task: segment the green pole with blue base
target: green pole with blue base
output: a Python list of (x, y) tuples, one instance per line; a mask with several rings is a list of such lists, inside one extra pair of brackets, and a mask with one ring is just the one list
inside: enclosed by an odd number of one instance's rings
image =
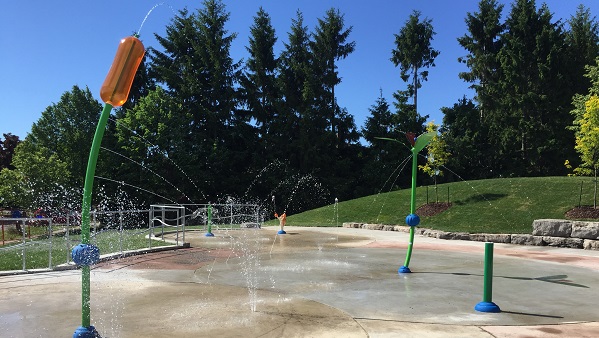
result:
[(493, 256), (494, 244), (491, 242), (487, 242), (485, 245), (485, 254), (484, 273), (483, 296), (483, 300), (475, 305), (475, 310), (481, 312), (487, 312), (496, 313), (501, 312), (499, 306), (495, 304), (492, 300), (493, 262)]
[(100, 257), (99, 247), (90, 244), (90, 214), (93, 186), (97, 161), (102, 140), (108, 119), (113, 106), (120, 106), (126, 102), (136, 72), (145, 52), (143, 45), (136, 35), (121, 39), (115, 58), (107, 76), (101, 88), (100, 95), (105, 103), (93, 139), (89, 155), (84, 185), (81, 216), (81, 243), (73, 248), (71, 252), (73, 260), (82, 270), (82, 317), (81, 326), (74, 331), (73, 338), (95, 338), (100, 336), (95, 327), (90, 324), (90, 266), (98, 262)]
[(416, 209), (415, 203), (416, 189), (417, 158), (418, 152), (416, 152), (414, 147), (411, 149), (412, 153), (412, 178), (411, 191), (410, 210), (410, 214), (406, 218), (406, 224), (410, 226), (409, 237), (409, 241), (405, 260), (403, 265), (398, 269), (398, 273), (410, 273), (409, 265), (411, 257), (413, 245), (415, 232), (415, 228), (420, 222), (419, 216), (415, 213)]
[(96, 165), (100, 147), (109, 115), (113, 106), (109, 104), (105, 104), (98, 123), (90, 151), (87, 168), (84, 186), (81, 217), (81, 244), (77, 245), (72, 251), (72, 256), (74, 261), (77, 265), (82, 266), (82, 320), (81, 325), (75, 332), (73, 337), (100, 337), (94, 326), (90, 326), (90, 265), (96, 264), (100, 257), (99, 249), (95, 246), (90, 244), (90, 217), (91, 201)]
[(428, 145), (428, 144), (436, 134), (436, 132), (427, 132), (412, 140), (408, 134), (409, 140), (412, 145), (411, 151), (412, 155), (412, 171), (411, 190), (410, 209), (410, 213), (406, 218), (406, 224), (410, 226), (408, 249), (407, 250), (404, 265), (398, 269), (398, 273), (411, 273), (409, 266), (412, 253), (415, 231), (415, 227), (420, 223), (420, 219), (416, 212), (416, 193), (417, 161), (418, 153)]
[(212, 207), (210, 203), (207, 208), (207, 233), (204, 235), (207, 237), (214, 237), (214, 235), (212, 232)]

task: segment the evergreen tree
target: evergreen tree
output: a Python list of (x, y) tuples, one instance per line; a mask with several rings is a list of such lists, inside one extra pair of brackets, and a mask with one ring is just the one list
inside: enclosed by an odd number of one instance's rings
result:
[(311, 72), (313, 79), (320, 79), (314, 82), (315, 96), (315, 106), (312, 113), (319, 115), (318, 122), (324, 117), (325, 124), (320, 139), (322, 143), (321, 147), (327, 154), (323, 156), (318, 169), (320, 178), (328, 184), (328, 189), (336, 196), (343, 198), (353, 195), (356, 177), (356, 171), (352, 170), (357, 159), (359, 134), (355, 126), (353, 117), (348, 113), (347, 109), (339, 107), (335, 95), (335, 86), (341, 83), (341, 78), (338, 73), (337, 61), (344, 59), (355, 50), (355, 42), (348, 40), (353, 27), (345, 28), (344, 17), (338, 10), (332, 8), (326, 11), (324, 18), (319, 18), (310, 45), (313, 60)]
[(261, 146), (256, 149), (256, 159), (260, 162), (269, 162), (278, 157), (277, 150), (284, 141), (277, 139), (276, 130), (280, 128), (282, 124), (280, 120), (279, 111), (281, 104), (281, 93), (277, 82), (279, 61), (274, 52), (274, 46), (277, 40), (274, 29), (272, 26), (270, 16), (261, 7), (255, 17), (250, 32), (249, 44), (246, 48), (249, 54), (246, 64), (247, 71), (242, 77), (241, 84), (243, 95), (243, 99), (250, 115), (254, 118)]
[(347, 42), (353, 27), (345, 28), (344, 17), (338, 9), (331, 8), (327, 10), (324, 19), (318, 19), (318, 24), (313, 35), (314, 39), (311, 45), (311, 49), (314, 56), (314, 71), (321, 80), (324, 91), (322, 100), (324, 101), (320, 109), (322, 112), (327, 111), (330, 117), (331, 133), (337, 136), (336, 120), (339, 113), (335, 96), (335, 86), (341, 82), (341, 78), (338, 76), (336, 61), (344, 59), (355, 50), (355, 41)]
[(417, 136), (425, 132), (426, 129), (425, 124), (429, 116), (427, 115), (422, 116), (417, 112), (415, 104), (408, 103), (409, 96), (409, 92), (399, 90), (393, 93), (394, 100), (393, 104), (396, 110), (396, 112), (393, 117), (395, 126), (397, 126), (398, 131), (405, 133), (413, 133)]
[(409, 96), (413, 97), (414, 108), (417, 112), (417, 106), (418, 98), (417, 91), (422, 85), (421, 81), (427, 81), (428, 77), (428, 70), (421, 70), (424, 68), (435, 67), (434, 61), (440, 52), (432, 48), (431, 43), (435, 34), (432, 24), (432, 20), (427, 18), (421, 21), (419, 11), (414, 11), (401, 29), (399, 34), (395, 34), (395, 49), (392, 50), (392, 55), (391, 60), (396, 67), (400, 66), (402, 81), (407, 82), (411, 79), (407, 92)]
[(240, 174), (251, 163), (249, 150), (254, 144), (252, 128), (248, 125), (249, 116), (240, 109), (238, 93), (236, 89), (240, 74), (240, 64), (233, 61), (230, 55), (231, 44), (236, 34), (229, 34), (225, 27), (230, 16), (222, 2), (215, 0), (205, 0), (202, 8), (191, 14), (186, 10), (180, 11), (166, 30), (166, 37), (155, 36), (165, 52), (154, 50), (150, 53), (151, 62), (151, 72), (158, 82), (164, 85), (182, 110), (190, 113), (191, 119), (185, 124), (178, 127), (184, 129), (186, 152), (189, 162), (195, 165), (193, 172), (206, 180), (202, 190), (211, 192), (224, 191), (234, 192), (242, 189), (240, 182), (249, 177)]
[[(426, 129), (425, 124), (429, 116), (427, 115), (423, 116), (418, 113), (414, 104), (408, 103), (409, 95), (408, 91), (398, 91), (393, 94), (394, 100), (393, 104), (396, 110), (393, 116), (393, 124), (398, 132), (404, 135), (396, 139), (405, 142), (406, 146), (404, 147), (399, 147), (395, 143), (395, 151), (399, 157), (396, 165), (398, 165), (405, 159), (411, 155), (410, 149), (412, 145), (408, 142), (411, 133), (417, 136), (425, 132)], [(409, 171), (403, 171), (404, 175), (400, 179), (396, 180), (398, 187), (408, 187), (410, 183), (410, 175)]]
[(326, 154), (326, 149), (323, 149), (321, 140), (327, 125), (326, 118), (317, 113), (316, 95), (318, 82), (312, 71), (313, 59), (310, 49), (310, 37), (307, 26), (304, 25), (303, 14), (298, 10), (296, 18), (292, 20), (291, 30), (288, 34), (288, 41), (285, 45), (280, 57), (280, 80), (284, 101), (281, 112), (281, 119), (286, 123), (279, 131), (281, 139), (286, 138), (290, 141), (286, 147), (285, 152), (291, 162), (291, 167), (296, 168), (303, 173), (311, 173), (315, 167), (320, 166), (322, 156)]
[(459, 58), (458, 61), (464, 63), (469, 69), (469, 71), (460, 73), (458, 77), (473, 84), (469, 87), (475, 90), (480, 109), (481, 117), (482, 120), (485, 109), (494, 109), (494, 103), (500, 94), (491, 90), (497, 87), (489, 84), (495, 84), (498, 80), (498, 75), (500, 71), (498, 55), (502, 45), (502, 41), (499, 37), (504, 32), (504, 25), (500, 23), (503, 5), (498, 4), (497, 0), (481, 0), (479, 3), (479, 12), (471, 13), (467, 13), (466, 22), (468, 33), (458, 39), (459, 44), (470, 53), (464, 57)]
[(501, 171), (507, 175), (535, 175), (562, 174), (562, 160), (571, 147), (573, 136), (566, 128), (569, 123), (568, 111), (571, 95), (564, 71), (566, 67), (565, 39), (561, 24), (552, 22), (552, 15), (545, 4), (537, 11), (534, 0), (516, 0), (506, 21), (507, 29), (502, 37), (503, 46), (499, 54), (502, 71), (497, 91), (504, 94), (498, 101), (500, 107), (491, 114), (490, 135), (504, 159)]
[[(387, 101), (383, 96), (381, 92), (375, 103), (369, 108), (370, 116), (366, 118), (365, 124), (362, 130), (362, 134), (365, 140), (368, 142), (371, 149), (376, 147), (379, 143), (377, 138), (381, 137), (386, 138), (398, 139), (404, 136), (396, 130), (398, 129), (394, 124), (393, 115), (390, 110), (390, 107)], [(382, 148), (380, 152), (385, 152)]]
[(389, 104), (382, 94), (382, 89), (381, 94), (374, 104), (369, 108), (370, 116), (366, 118), (365, 124), (361, 131), (364, 138), (368, 143), (368, 148), (366, 154), (366, 158), (363, 169), (364, 184), (364, 195), (375, 194), (386, 188), (391, 189), (397, 188), (397, 186), (391, 186), (392, 182), (387, 182), (387, 179), (395, 173), (397, 166), (401, 164), (402, 160), (409, 156), (409, 149), (404, 149), (393, 142), (389, 142), (377, 138), (384, 138), (404, 141), (405, 137), (404, 133), (399, 130), (398, 122), (391, 110)]
[(572, 78), (573, 92), (577, 94), (583, 94), (587, 92), (591, 82), (584, 76), (585, 72), (585, 66), (594, 64), (595, 58), (599, 56), (599, 24), (596, 18), (591, 16), (590, 10), (581, 5), (577, 9), (577, 13), (568, 20), (569, 29), (566, 33), (566, 40), (569, 51), (568, 55), (571, 65), (571, 69), (568, 73)]
[(480, 123), (480, 115), (479, 110), (472, 100), (463, 97), (451, 107), (443, 107), (441, 110), (443, 114), (443, 122), (441, 130), (444, 134), (445, 139), (447, 143), (447, 151), (453, 155), (448, 160), (447, 168), (449, 168), (462, 179), (481, 179), (493, 177), (497, 175), (497, 167), (496, 160), (497, 154), (490, 145), (488, 134), (488, 126), (484, 123)]

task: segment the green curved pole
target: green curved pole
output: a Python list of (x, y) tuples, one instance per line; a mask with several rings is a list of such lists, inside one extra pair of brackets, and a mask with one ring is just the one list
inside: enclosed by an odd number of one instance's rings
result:
[[(90, 214), (92, 193), (96, 166), (101, 143), (109, 116), (113, 105), (105, 104), (100, 117), (95, 133), (89, 155), (83, 193), (82, 209), (81, 214), (81, 242), (88, 245), (90, 241)], [(90, 266), (86, 265), (82, 267), (82, 326), (87, 328), (90, 327)]]
[[(416, 204), (416, 191), (417, 157), (418, 153), (415, 148), (411, 148), (412, 156), (412, 172), (411, 191), (410, 210), (410, 214), (415, 214)], [(415, 229), (414, 231), (415, 225), (410, 227), (408, 248), (406, 254), (404, 265), (407, 269), (409, 267), (414, 239)]]
[[(411, 149), (412, 157), (412, 175), (411, 188), (410, 211), (410, 215), (415, 215), (416, 209), (416, 194), (417, 160), (418, 154), (432, 139), (436, 134), (436, 132), (429, 132), (419, 136), (415, 140)], [(401, 273), (407, 273), (411, 272), (409, 268), (410, 259), (411, 259), (413, 245), (415, 232), (415, 228), (419, 221), (419, 217), (418, 220), (414, 225), (410, 224), (409, 241), (404, 265), (397, 271)]]
[(207, 210), (207, 217), (208, 233), (212, 233), (212, 208), (211, 204), (209, 204)]

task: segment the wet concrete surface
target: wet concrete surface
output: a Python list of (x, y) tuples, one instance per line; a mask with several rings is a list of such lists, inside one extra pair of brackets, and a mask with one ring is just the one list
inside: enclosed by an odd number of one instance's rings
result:
[[(416, 236), (410, 267), (412, 274), (398, 274), (397, 270), (405, 258), (408, 235), (403, 233), (340, 228), (310, 228), (286, 227), (287, 235), (276, 235), (277, 228), (268, 228), (215, 232), (216, 237), (210, 238), (199, 232), (187, 232), (186, 237), (192, 248), (122, 258), (98, 264), (92, 269), (91, 312), (92, 323), (103, 337), (504, 337), (599, 337), (599, 311), (597, 307), (599, 282), (599, 252), (580, 250), (495, 244), (493, 301), (502, 309), (501, 313), (479, 313), (473, 308), (483, 297), (484, 243), (440, 240)], [(81, 276), (78, 270), (0, 277), (0, 337), (69, 337), (80, 324), (81, 308)]]

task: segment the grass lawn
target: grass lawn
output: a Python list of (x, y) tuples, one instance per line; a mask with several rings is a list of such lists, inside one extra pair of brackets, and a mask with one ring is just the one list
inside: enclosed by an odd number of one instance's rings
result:
[[(481, 233), (531, 233), (533, 220), (545, 218), (563, 218), (566, 211), (578, 205), (582, 183), (583, 192), (581, 201), (582, 205), (593, 205), (593, 179), (586, 177), (540, 177), (538, 178), (507, 178), (457, 182), (438, 185), (439, 202), (446, 202), (449, 188), (449, 202), (453, 204), (449, 209), (437, 215), (429, 217), (422, 217), (420, 227), (456, 232)], [(305, 226), (341, 226), (343, 222), (377, 223), (405, 225), (405, 218), (410, 210), (410, 188), (396, 191), (369, 196), (348, 201), (339, 202), (337, 209), (332, 205), (288, 216), (287, 224)], [(417, 207), (426, 204), (426, 187), (417, 187)], [(435, 202), (434, 186), (429, 186), (429, 202)], [(267, 224), (272, 225), (278, 224), (275, 219)]]
[[(577, 205), (593, 205), (593, 179), (578, 177), (542, 177), (538, 178), (508, 178), (457, 182), (438, 185), (439, 202), (451, 202), (451, 208), (435, 216), (421, 217), (421, 227), (454, 232), (483, 233), (530, 233), (534, 219), (551, 218), (564, 218), (564, 213)], [(404, 225), (406, 215), (410, 212), (410, 189), (396, 191), (345, 201), (297, 214), (288, 216), (287, 225), (310, 226), (340, 226), (345, 222), (354, 222)], [(108, 231), (100, 233), (95, 238), (102, 254), (143, 248), (148, 247), (148, 241), (145, 237), (146, 232), (138, 230), (126, 230), (122, 242), (117, 231)], [(31, 240), (27, 247), (26, 269), (45, 268), (49, 266), (49, 245), (47, 241)], [(78, 243), (80, 237), (72, 234), (68, 242), (64, 236), (56, 237), (52, 245), (52, 266), (67, 262), (69, 256), (70, 248)], [(22, 266), (22, 251), (20, 247), (8, 248), (14, 244), (0, 246), (0, 270), (20, 270)], [(417, 207), (427, 203), (427, 186), (417, 187)], [(428, 202), (436, 202), (434, 186), (428, 186)], [(167, 245), (164, 242), (153, 240), (152, 246)], [(278, 220), (270, 220), (265, 225), (278, 225)]]
[[(37, 239), (27, 240), (27, 244), (25, 248), (26, 258), (26, 269), (50, 268), (50, 249), (51, 251), (51, 266), (63, 264), (70, 260), (70, 251), (72, 247), (80, 243), (80, 235), (70, 235), (68, 239), (63, 235), (53, 237), (52, 245), (47, 239)], [(150, 245), (146, 236), (148, 231), (142, 231), (138, 229), (129, 229), (123, 231), (122, 241), (118, 231), (104, 231), (92, 238), (91, 243), (98, 246), (102, 255), (116, 252), (125, 251), (146, 248)], [(13, 270), (21, 270), (23, 267), (22, 243), (18, 242), (3, 246), (0, 246), (0, 271)], [(152, 247), (169, 245), (171, 244), (158, 240), (152, 240)]]

